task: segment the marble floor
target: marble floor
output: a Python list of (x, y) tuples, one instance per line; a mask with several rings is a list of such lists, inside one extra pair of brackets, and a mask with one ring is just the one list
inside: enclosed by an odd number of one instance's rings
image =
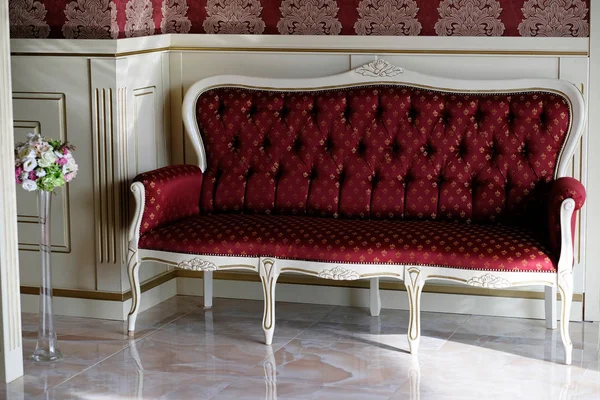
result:
[[(370, 317), (367, 309), (287, 303), (276, 303), (277, 324), (272, 347), (262, 344), (262, 301), (215, 299), (213, 310), (203, 311), (200, 298), (178, 296), (156, 306), (138, 316), (136, 338), (127, 338), (124, 322), (68, 317), (57, 317), (57, 329), (64, 360), (53, 365), (37, 364), (26, 359), (24, 377), (0, 388), (0, 399), (75, 399), (96, 400), (155, 399), (325, 399), (329, 400), (380, 399), (600, 399), (600, 355), (597, 350), (600, 336), (598, 323), (571, 323), (571, 335), (574, 343), (573, 366), (563, 366), (563, 351), (559, 332), (545, 329), (543, 321), (453, 314), (422, 313), (422, 336), (419, 357), (408, 355), (406, 338), (408, 311), (383, 310), (379, 318)], [(36, 315), (23, 314), (24, 353), (27, 357), (35, 347)]]

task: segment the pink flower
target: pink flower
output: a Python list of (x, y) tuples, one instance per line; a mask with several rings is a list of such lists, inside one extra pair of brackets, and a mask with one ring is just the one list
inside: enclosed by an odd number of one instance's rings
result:
[(68, 162), (66, 158), (58, 158), (56, 162), (58, 165), (62, 166), (66, 164), (68, 163), (66, 162)]
[(65, 147), (63, 147), (62, 151), (63, 155), (67, 155), (69, 152), (67, 148)]
[(70, 182), (75, 176), (75, 174), (73, 173), (69, 173), (65, 175), (64, 178), (66, 182)]
[(23, 170), (23, 168), (21, 167), (17, 167), (15, 170), (15, 174), (16, 176), (20, 176), (22, 174)]
[(30, 171), (28, 175), (28, 177), (30, 180), (34, 180), (34, 182), (37, 178), (35, 171)]

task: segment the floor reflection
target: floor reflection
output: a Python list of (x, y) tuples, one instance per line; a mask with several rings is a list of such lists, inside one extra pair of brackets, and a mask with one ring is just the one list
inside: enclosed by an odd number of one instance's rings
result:
[(183, 298), (169, 302), (140, 315), (147, 327), (143, 336), (131, 339), (124, 335), (122, 322), (70, 318), (59, 319), (59, 339), (66, 356), (62, 362), (52, 366), (26, 363), (24, 377), (8, 385), (0, 386), (0, 399), (70, 399), (93, 400), (156, 399), (244, 399), (311, 400), (482, 399), (498, 397), (514, 399), (600, 399), (600, 327), (598, 323), (573, 323), (570, 328), (574, 346), (572, 367), (562, 364), (563, 351), (559, 332), (545, 329), (544, 321), (429, 313), (422, 314), (423, 332), (419, 357), (408, 355), (406, 337), (408, 312), (398, 310), (383, 310), (379, 318), (370, 317), (367, 309), (284, 303), (277, 303), (278, 320), (273, 346), (264, 346), (261, 327), (262, 302), (217, 299), (212, 310), (203, 310), (198, 299)]

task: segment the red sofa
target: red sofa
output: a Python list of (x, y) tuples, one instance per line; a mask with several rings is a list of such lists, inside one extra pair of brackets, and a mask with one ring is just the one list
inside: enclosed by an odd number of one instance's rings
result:
[[(138, 205), (131, 232), (129, 272), (134, 296), (129, 329), (133, 333), (140, 300), (138, 269), (143, 260), (157, 260), (182, 268), (205, 271), (205, 303), (210, 307), (212, 271), (228, 269), (254, 270), (260, 274), (266, 298), (263, 327), (269, 345), (274, 331), (275, 284), (280, 273), (298, 273), (330, 279), (372, 279), (372, 314), (379, 314), (378, 277), (402, 279), (408, 290), (411, 318), (408, 336), (411, 353), (416, 353), (420, 335), (419, 309), (421, 288), (427, 279), (441, 279), (487, 288), (501, 288), (537, 283), (562, 293), (561, 329), (567, 364), (572, 359), (568, 323), (572, 293), (573, 237), (576, 212), (584, 205), (585, 191), (580, 182), (566, 176), (566, 166), (582, 130), (584, 116), (581, 95), (572, 84), (556, 80), (484, 81), (458, 81), (415, 74), (380, 60), (336, 77), (299, 80), (267, 80), (256, 78), (218, 76), (199, 82), (188, 91), (184, 106), (184, 121), (199, 157), (199, 166), (187, 165), (171, 166), (139, 175), (132, 186)], [(548, 324), (554, 325), (557, 316), (550, 314)]]

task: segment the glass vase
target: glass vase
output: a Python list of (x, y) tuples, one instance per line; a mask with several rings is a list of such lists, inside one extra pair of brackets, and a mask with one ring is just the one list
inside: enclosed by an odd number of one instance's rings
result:
[(39, 221), (41, 231), (40, 247), (41, 259), (41, 269), (42, 275), (39, 299), (39, 319), (38, 338), (35, 350), (32, 356), (32, 360), (50, 362), (58, 360), (62, 358), (62, 354), (59, 349), (54, 323), (52, 287), (51, 276), (51, 201), (52, 193), (46, 191), (38, 190), (38, 199)]

